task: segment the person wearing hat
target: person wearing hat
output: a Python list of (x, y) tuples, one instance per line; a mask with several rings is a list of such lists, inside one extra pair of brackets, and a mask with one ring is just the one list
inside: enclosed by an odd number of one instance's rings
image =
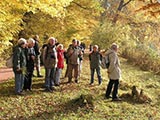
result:
[(18, 45), (14, 48), (13, 55), (13, 70), (15, 77), (15, 93), (18, 95), (23, 95), (22, 91), (24, 83), (24, 79), (26, 70), (26, 60), (25, 51), (26, 43), (27, 43), (25, 39), (24, 38), (20, 38), (18, 41)]
[[(107, 51), (106, 55), (107, 54), (109, 55), (108, 59), (109, 57), (109, 62), (110, 62), (109, 66), (108, 71), (109, 82), (107, 87), (105, 96), (108, 100), (108, 98), (112, 98), (113, 102), (114, 101), (118, 101), (122, 99), (118, 98), (118, 91), (119, 81), (121, 74), (120, 66), (120, 62), (117, 54), (118, 50), (118, 45), (114, 43), (110, 46), (112, 47)], [(110, 95), (112, 90), (112, 86), (113, 88), (112, 97)]]

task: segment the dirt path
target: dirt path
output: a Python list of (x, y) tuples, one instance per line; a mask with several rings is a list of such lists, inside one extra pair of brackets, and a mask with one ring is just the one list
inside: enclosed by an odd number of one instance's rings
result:
[[(14, 77), (14, 72), (13, 74), (12, 68), (8, 68), (4, 67), (5, 68), (0, 68), (0, 83), (10, 79)], [(86, 48), (85, 53), (89, 53), (89, 50), (87, 49)]]
[(14, 77), (14, 72), (13, 74), (12, 68), (0, 68), (0, 83), (5, 81)]

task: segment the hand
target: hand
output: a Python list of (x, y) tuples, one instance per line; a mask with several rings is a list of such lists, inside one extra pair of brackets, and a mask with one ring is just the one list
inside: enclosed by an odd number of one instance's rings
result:
[(35, 60), (35, 56), (31, 55), (33, 56), (31, 56), (32, 60)]
[(16, 69), (17, 72), (22, 70), (19, 68)]

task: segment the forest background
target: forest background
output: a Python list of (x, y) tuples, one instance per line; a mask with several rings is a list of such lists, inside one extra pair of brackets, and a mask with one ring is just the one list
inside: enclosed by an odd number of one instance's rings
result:
[(158, 74), (160, 74), (160, 61), (159, 57), (160, 53), (160, 5), (159, 0), (5, 0), (0, 3), (0, 57), (0, 66), (3, 66), (5, 62), (4, 61), (9, 57), (12, 52), (12, 48), (13, 46), (19, 38), (23, 37), (26, 39), (35, 35), (39, 35), (41, 40), (40, 43), (41, 45), (47, 42), (48, 37), (53, 36), (58, 39), (59, 42), (64, 44), (66, 48), (70, 44), (72, 39), (75, 38), (83, 42), (88, 46), (90, 44), (98, 44), (101, 49), (108, 49), (111, 43), (115, 42), (119, 44), (120, 48), (120, 55), (126, 58), (130, 61), (139, 66), (144, 70), (149, 70), (153, 71)]
[[(160, 74), (160, 61), (159, 57), (160, 53), (160, 0), (4, 0), (0, 2), (0, 51), (0, 67), (5, 65), (5, 61), (12, 53), (12, 48), (20, 37), (29, 38), (36, 34), (40, 36), (40, 45), (44, 44), (50, 36), (57, 38), (60, 43), (64, 44), (65, 48), (70, 44), (73, 38), (75, 38), (85, 43), (87, 46), (91, 44), (98, 44), (101, 49), (107, 50), (110, 46), (111, 43), (116, 42), (120, 47), (119, 51), (122, 73), (122, 80), (120, 81), (119, 94), (123, 101), (121, 102), (113, 102), (109, 99), (105, 99), (104, 96), (108, 79), (106, 72), (106, 70), (102, 69), (103, 84), (99, 86), (96, 79), (93, 86), (88, 85), (90, 81), (89, 70), (89, 66), (88, 53), (84, 54), (83, 67), (79, 84), (66, 84), (67, 78), (62, 79), (60, 87), (56, 87), (56, 90), (52, 93), (47, 93), (43, 91), (44, 78), (33, 78), (33, 92), (28, 92), (23, 96), (16, 96), (14, 93), (14, 79), (8, 80), (0, 84), (0, 119), (5, 120), (51, 120), (55, 119), (68, 120), (87, 120), (91, 119), (96, 120), (109, 120), (113, 119), (120, 120), (152, 120), (150, 119), (159, 120), (160, 118), (160, 76), (155, 74)], [(151, 98), (151, 101), (138, 101), (142, 99), (132, 98), (124, 95), (130, 95), (133, 84), (138, 88), (136, 89), (143, 91), (142, 98)], [(44, 73), (44, 69), (42, 69), (42, 73)], [(63, 70), (62, 77), (65, 71)]]

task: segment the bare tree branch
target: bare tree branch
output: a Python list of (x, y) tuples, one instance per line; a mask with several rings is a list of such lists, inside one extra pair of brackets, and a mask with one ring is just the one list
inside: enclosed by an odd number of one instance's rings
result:
[(124, 3), (124, 0), (121, 0), (119, 4), (118, 11), (121, 11), (123, 7), (124, 7), (132, 1), (132, 0), (127, 1), (129, 2)]
[(123, 7), (130, 3), (132, 0), (130, 0), (124, 4)]
[[(117, 9), (119, 11), (121, 11), (123, 7), (124, 7), (130, 3), (130, 2), (134, 0), (128, 0), (128, 2), (124, 3), (124, 0), (121, 0)], [(113, 23), (116, 23), (118, 19), (119, 14), (117, 13), (113, 19)]]
[(82, 6), (82, 5), (73, 1), (72, 3), (73, 3), (80, 7), (81, 8), (82, 8), (86, 10), (88, 10), (92, 9), (85, 6)]

